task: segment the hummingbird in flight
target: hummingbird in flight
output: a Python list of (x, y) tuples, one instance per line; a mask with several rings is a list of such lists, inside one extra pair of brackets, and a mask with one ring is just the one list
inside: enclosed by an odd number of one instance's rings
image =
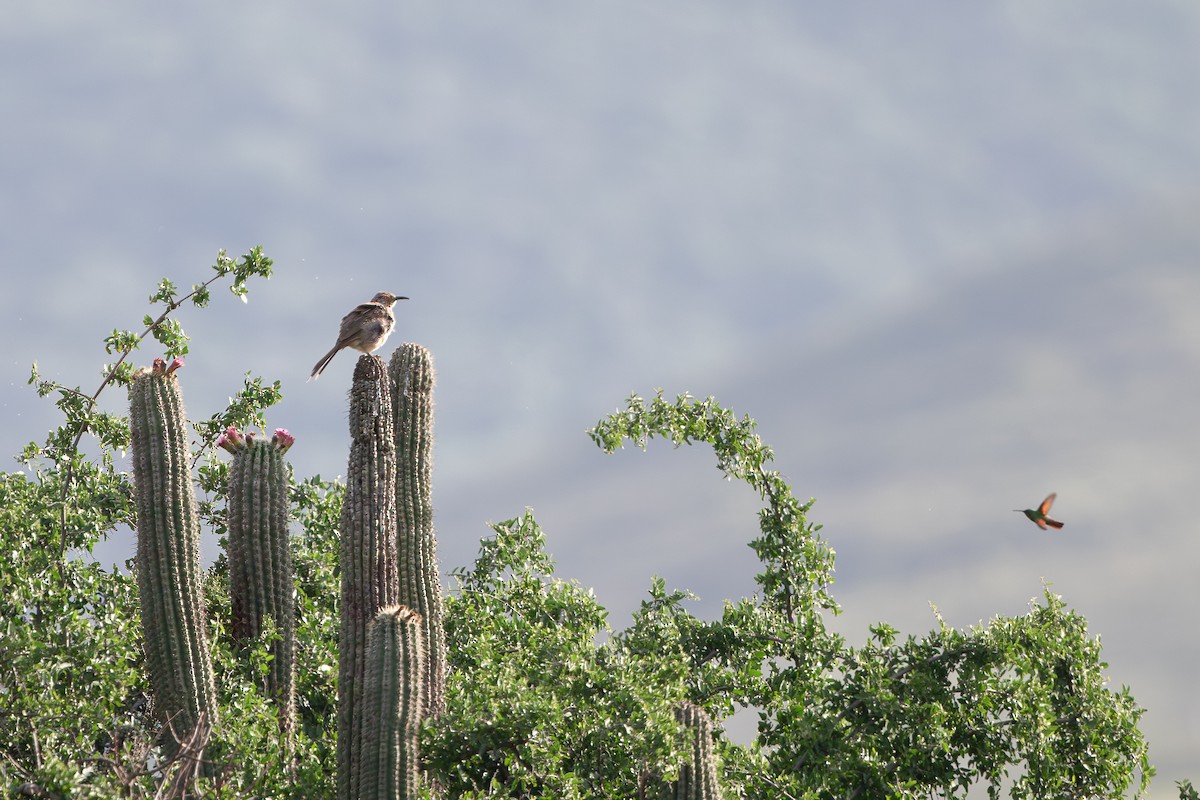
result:
[(1064, 524), (1047, 516), (1048, 513), (1056, 498), (1056, 493), (1050, 493), (1042, 502), (1037, 509), (1019, 509), (1013, 510), (1023, 513), (1041, 529), (1046, 530), (1048, 526), (1057, 529), (1061, 529)]

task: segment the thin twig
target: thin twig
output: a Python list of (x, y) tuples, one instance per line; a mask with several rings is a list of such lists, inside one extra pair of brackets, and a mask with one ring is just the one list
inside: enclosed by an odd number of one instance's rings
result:
[(27, 782), (17, 787), (16, 791), (18, 795), (35, 798), (43, 798), (46, 800), (63, 800), (62, 796), (49, 791), (35, 783)]
[[(780, 784), (773, 780), (763, 772), (758, 772), (755, 777), (767, 784), (779, 793), (780, 797), (786, 800), (798, 800), (795, 796), (786, 791)], [(730, 769), (729, 771), (744, 777), (748, 777), (752, 774), (747, 771), (743, 770)]]
[(179, 737), (172, 724), (168, 722), (170, 734), (175, 740), (177, 748), (176, 753), (163, 769), (163, 780), (154, 796), (156, 800), (170, 800), (184, 797), (199, 775), (203, 763), (203, 753), (211, 734), (211, 727), (208, 723), (206, 714), (201, 712), (194, 727), (184, 738)]

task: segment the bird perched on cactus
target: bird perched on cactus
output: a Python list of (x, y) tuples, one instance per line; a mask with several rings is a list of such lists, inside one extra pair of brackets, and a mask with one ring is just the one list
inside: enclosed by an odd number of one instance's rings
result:
[(343, 348), (352, 347), (368, 354), (382, 346), (392, 331), (395, 321), (393, 307), (396, 302), (408, 298), (383, 291), (378, 293), (369, 301), (359, 305), (342, 319), (337, 340), (334, 346), (313, 368), (310, 379), (318, 378), (333, 357)]
[(1057, 529), (1062, 529), (1065, 523), (1049, 518), (1047, 515), (1056, 498), (1056, 493), (1050, 493), (1043, 501), (1037, 509), (1019, 509), (1013, 510), (1023, 513), (1040, 528), (1044, 530), (1050, 527)]

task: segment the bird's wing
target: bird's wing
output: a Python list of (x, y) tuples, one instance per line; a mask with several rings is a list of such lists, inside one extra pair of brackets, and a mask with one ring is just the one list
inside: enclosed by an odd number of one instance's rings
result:
[(1048, 513), (1056, 498), (1056, 493), (1051, 493), (1043, 501), (1039, 508), (1039, 512), (1043, 515)]
[(345, 326), (347, 322), (353, 318), (356, 318), (366, 313), (368, 309), (380, 307), (380, 303), (370, 301), (358, 305), (353, 310), (343, 317), (341, 325)]

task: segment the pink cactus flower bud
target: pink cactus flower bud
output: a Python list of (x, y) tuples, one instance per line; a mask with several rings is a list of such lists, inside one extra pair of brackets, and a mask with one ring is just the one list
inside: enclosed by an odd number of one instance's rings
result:
[(282, 428), (276, 429), (272, 438), (272, 445), (282, 453), (286, 453), (294, 443), (295, 439), (286, 429)]
[(235, 453), (239, 450), (244, 449), (245, 445), (243, 438), (234, 425), (230, 425), (216, 440), (215, 444), (231, 453)]
[(181, 357), (177, 356), (167, 365), (166, 370), (168, 374), (172, 373), (176, 370), (184, 366), (184, 362)]

